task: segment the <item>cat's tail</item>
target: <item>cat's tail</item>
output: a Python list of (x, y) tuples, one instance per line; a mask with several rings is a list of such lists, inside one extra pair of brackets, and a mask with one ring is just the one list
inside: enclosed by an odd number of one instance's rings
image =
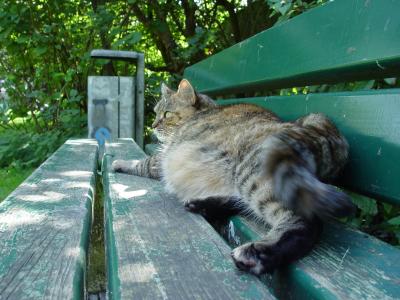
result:
[(353, 215), (356, 209), (348, 196), (331, 185), (323, 183), (318, 179), (316, 174), (320, 160), (316, 159), (316, 153), (311, 152), (318, 146), (314, 141), (308, 141), (313, 143), (312, 147), (307, 146), (307, 140), (302, 140), (301, 133), (297, 132), (294, 135), (283, 132), (269, 137), (265, 142), (263, 146), (266, 151), (267, 155), (264, 168), (267, 177), (272, 178), (273, 184), (273, 192), (276, 199), (282, 202), (284, 206), (292, 210), (296, 213), (307, 218), (311, 218), (315, 215), (321, 217), (342, 217)]

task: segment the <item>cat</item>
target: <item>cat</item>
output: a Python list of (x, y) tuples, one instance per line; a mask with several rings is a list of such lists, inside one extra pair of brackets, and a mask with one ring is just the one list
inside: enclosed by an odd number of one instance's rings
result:
[(183, 79), (176, 92), (162, 83), (162, 97), (155, 107), (156, 118), (152, 126), (163, 143), (163, 148), (160, 152), (141, 161), (115, 160), (112, 165), (114, 171), (163, 180), (167, 190), (177, 196), (189, 211), (205, 214), (226, 215), (243, 210), (261, 220), (271, 228), (260, 241), (251, 242), (235, 248), (231, 254), (233, 261), (239, 269), (258, 275), (265, 273), (272, 273), (278, 268), (307, 255), (316, 243), (321, 231), (321, 217), (342, 217), (352, 214), (355, 208), (348, 196), (327, 183), (335, 177), (345, 165), (348, 155), (348, 143), (329, 119), (321, 114), (310, 114), (293, 122), (283, 122), (272, 112), (258, 106), (249, 104), (240, 104), (225, 106), (217, 106), (215, 102), (207, 96), (196, 92), (188, 80)]

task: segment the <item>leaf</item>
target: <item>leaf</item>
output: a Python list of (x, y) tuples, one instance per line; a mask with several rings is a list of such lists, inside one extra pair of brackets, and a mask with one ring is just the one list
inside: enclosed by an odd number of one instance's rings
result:
[(47, 47), (37, 47), (33, 49), (33, 53), (38, 56), (40, 56), (47, 52)]
[(370, 80), (368, 81), (364, 81), (356, 82), (353, 87), (353, 90), (365, 90), (372, 89), (375, 83), (375, 80)]
[(19, 36), (16, 40), (17, 43), (22, 44), (26, 43), (26, 42), (30, 41), (30, 37), (26, 36)]
[(133, 32), (129, 34), (128, 34), (126, 38), (126, 42), (131, 45), (134, 44), (135, 44), (140, 41), (140, 40), (142, 36), (140, 32)]
[(387, 221), (389, 224), (394, 225), (400, 225), (400, 216), (398, 216), (393, 218), (392, 218)]
[(356, 194), (351, 193), (352, 200), (355, 205), (361, 210), (362, 214), (367, 215), (376, 215), (378, 211), (376, 200), (366, 197)]
[(396, 78), (385, 78), (384, 80), (387, 84), (391, 85), (395, 85), (396, 83)]
[(70, 92), (70, 97), (76, 97), (78, 95), (78, 91), (75, 89), (71, 89)]

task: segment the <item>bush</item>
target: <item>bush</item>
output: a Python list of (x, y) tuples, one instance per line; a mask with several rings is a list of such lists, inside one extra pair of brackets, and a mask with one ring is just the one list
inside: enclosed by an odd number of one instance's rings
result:
[(0, 168), (13, 167), (18, 168), (33, 167), (37, 167), (46, 159), (61, 145), (70, 137), (81, 137), (85, 134), (86, 130), (85, 126), (86, 122), (86, 116), (81, 116), (78, 114), (73, 114), (66, 112), (61, 118), (62, 121), (59, 126), (51, 130), (40, 133), (35, 131), (27, 125), (22, 128), (16, 129), (16, 128), (4, 130), (0, 135), (1, 136), (0, 151)]

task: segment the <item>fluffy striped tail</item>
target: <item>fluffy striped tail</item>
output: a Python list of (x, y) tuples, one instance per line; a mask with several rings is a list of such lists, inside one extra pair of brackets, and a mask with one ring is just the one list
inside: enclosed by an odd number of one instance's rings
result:
[[(321, 157), (317, 158), (316, 155), (321, 155), (321, 151), (318, 151), (318, 147), (324, 148), (324, 139), (329, 139), (329, 137), (318, 136), (313, 138), (309, 130), (302, 128), (290, 129), (268, 138), (263, 145), (267, 152), (265, 167), (266, 175), (273, 180), (273, 190), (275, 198), (282, 202), (284, 206), (292, 210), (296, 213), (309, 219), (315, 215), (321, 217), (343, 217), (351, 215), (355, 213), (355, 207), (348, 196), (331, 185), (321, 182), (317, 176), (321, 168), (316, 164), (321, 163)], [(344, 151), (348, 151), (347, 150), (347, 144), (344, 139), (345, 145)], [(338, 166), (334, 166), (337, 168), (344, 165), (344, 161)], [(330, 162), (333, 163), (335, 159), (331, 157)], [(331, 172), (337, 173), (337, 170), (332, 169)], [(325, 173), (330, 170), (321, 170)], [(342, 157), (347, 157), (347, 152), (346, 154)], [(322, 133), (319, 129), (318, 134)]]

